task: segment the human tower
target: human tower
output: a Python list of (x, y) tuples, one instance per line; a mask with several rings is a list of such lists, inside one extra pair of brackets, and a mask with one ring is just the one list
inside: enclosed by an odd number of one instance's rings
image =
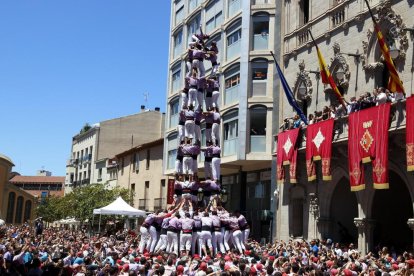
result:
[[(189, 254), (202, 256), (208, 255), (213, 256), (220, 252), (224, 254), (234, 248), (242, 255), (251, 229), (245, 218), (238, 210), (230, 214), (222, 205), (221, 199), (220, 170), (221, 155), (220, 140), (220, 128), (221, 118), (218, 104), (220, 85), (217, 74), (219, 65), (217, 59), (219, 50), (215, 41), (211, 42), (211, 46), (205, 46), (209, 36), (203, 33), (200, 26), (200, 33), (192, 35), (192, 40), (187, 51), (186, 63), (187, 71), (184, 88), (181, 93), (181, 110), (179, 114), (178, 133), (178, 145), (175, 166), (174, 202), (168, 211), (157, 210), (154, 214), (150, 214), (140, 227), (141, 237), (139, 248), (141, 254), (145, 251), (155, 253), (164, 251), (181, 255)], [(198, 155), (204, 153), (204, 180), (200, 180), (198, 176)], [(205, 126), (205, 145), (201, 145), (201, 130), (200, 125), (204, 120)], [(211, 74), (206, 77), (204, 63), (205, 59), (211, 62)]]

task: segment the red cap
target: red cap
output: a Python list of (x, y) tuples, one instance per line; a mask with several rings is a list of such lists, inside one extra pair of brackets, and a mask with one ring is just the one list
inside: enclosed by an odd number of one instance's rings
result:
[(272, 261), (276, 260), (275, 259), (275, 257), (273, 256), (269, 256), (269, 260)]
[(351, 270), (347, 269), (346, 269), (343, 271), (345, 276), (352, 276), (352, 274)]
[(128, 264), (124, 264), (123, 267), (123, 271), (128, 272), (129, 270), (129, 265)]
[(200, 257), (198, 254), (194, 254), (193, 257), (193, 259), (198, 259), (199, 261)]
[(78, 252), (77, 255), (77, 257), (83, 257), (83, 253), (82, 252)]
[(245, 250), (245, 253), (244, 251), (245, 255), (249, 256), (251, 253), (251, 251), (249, 250)]
[(117, 264), (121, 264), (122, 262), (121, 258), (120, 260), (119, 258), (116, 262)]
[(230, 270), (230, 266), (229, 265), (225, 265), (224, 268), (225, 272), (226, 271)]
[(392, 269), (394, 270), (398, 270), (399, 268), (398, 264), (394, 263), (393, 265), (392, 263)]
[(410, 269), (414, 267), (414, 259), (409, 259), (411, 260), (406, 260), (406, 262), (409, 266)]
[(158, 260), (162, 261), (163, 259), (164, 258), (160, 255), (158, 255), (157, 257), (157, 261)]
[(263, 265), (260, 263), (256, 264), (257, 271), (258, 270), (260, 271), (263, 270)]
[(231, 257), (228, 255), (227, 254), (224, 258), (225, 261), (231, 261)]
[(177, 272), (183, 272), (184, 270), (184, 269), (183, 265), (178, 265), (176, 269)]
[(319, 258), (317, 257), (312, 257), (312, 261), (315, 263), (318, 262)]
[(335, 263), (331, 260), (329, 260), (326, 262), (326, 266), (329, 268)]
[(257, 273), (257, 269), (256, 271), (255, 267), (252, 266), (250, 269), (250, 275), (254, 275)]
[(330, 273), (332, 274), (330, 275), (337, 275), (338, 274), (338, 270), (336, 269), (331, 269)]
[(207, 264), (204, 262), (203, 261), (200, 265), (199, 269), (205, 271), (207, 270)]

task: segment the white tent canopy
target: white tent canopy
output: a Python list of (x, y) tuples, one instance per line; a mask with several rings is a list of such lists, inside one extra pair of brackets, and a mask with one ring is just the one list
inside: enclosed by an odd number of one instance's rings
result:
[(146, 216), (146, 212), (138, 209), (136, 209), (131, 206), (122, 199), (122, 197), (118, 197), (115, 201), (108, 205), (104, 207), (97, 209), (93, 209), (93, 214), (106, 215), (120, 215), (135, 216), (144, 217)]

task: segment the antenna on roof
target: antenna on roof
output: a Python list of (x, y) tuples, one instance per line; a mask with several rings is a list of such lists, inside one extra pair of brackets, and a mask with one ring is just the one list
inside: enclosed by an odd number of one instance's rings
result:
[(148, 101), (149, 96), (149, 92), (144, 92), (146, 93), (143, 93), (145, 104), (146, 106)]

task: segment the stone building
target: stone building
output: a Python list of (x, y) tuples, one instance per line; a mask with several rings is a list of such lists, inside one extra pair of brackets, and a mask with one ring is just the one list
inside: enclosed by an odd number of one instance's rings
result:
[[(298, 158), (298, 183), (279, 185), (276, 193), (277, 207), (277, 219), (276, 238), (285, 240), (292, 237), (315, 238), (329, 238), (341, 242), (357, 242), (359, 249), (365, 253), (379, 244), (393, 246), (399, 250), (412, 246), (414, 226), (413, 206), (414, 194), (414, 175), (406, 170), (405, 119), (405, 101), (392, 106), (391, 125), (389, 131), (389, 190), (374, 190), (372, 184), (372, 166), (366, 165), (366, 190), (351, 193), (349, 183), (348, 158), (348, 120), (347, 116), (335, 120), (331, 168), (333, 172), (331, 181), (307, 181), (304, 142), (300, 146)], [(389, 74), (384, 62), (373, 27), (373, 23), (364, 1), (348, 0), (336, 1), (296, 0), (277, 1), (276, 9), (281, 9), (281, 30), (282, 40), (280, 61), (286, 78), (295, 96), (305, 113), (309, 114), (335, 103), (335, 99), (329, 86), (324, 85), (320, 79), (317, 54), (308, 31), (310, 29), (340, 90), (348, 101), (352, 97), (359, 97), (362, 93), (370, 92), (377, 87), (386, 87)], [(397, 70), (409, 97), (413, 87), (414, 49), (414, 28), (406, 28), (414, 25), (414, 1), (368, 0), (375, 15), (392, 54)], [(292, 117), (294, 113), (284, 96), (280, 96), (279, 118)], [(279, 94), (284, 93), (280, 87)]]

